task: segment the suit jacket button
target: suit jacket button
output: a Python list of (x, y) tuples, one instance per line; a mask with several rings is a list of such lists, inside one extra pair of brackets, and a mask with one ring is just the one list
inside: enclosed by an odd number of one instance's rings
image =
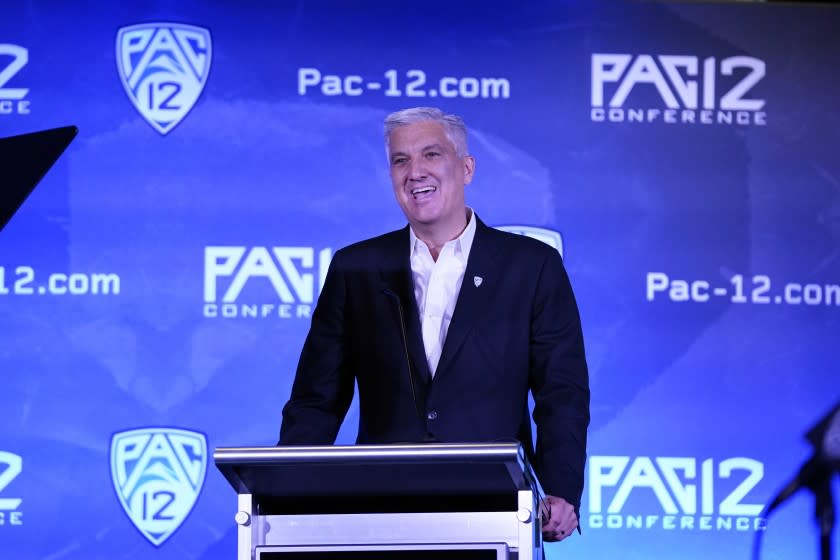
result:
[(438, 417), (438, 412), (434, 410), (428, 412), (426, 416), (428, 420), (436, 420)]

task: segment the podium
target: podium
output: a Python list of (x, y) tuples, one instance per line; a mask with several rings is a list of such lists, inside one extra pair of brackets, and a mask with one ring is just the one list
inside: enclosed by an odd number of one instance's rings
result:
[(481, 443), (469, 444), (375, 445), (250, 448), (217, 448), (213, 456), (217, 467), (238, 493), (238, 507), (234, 518), (238, 526), (237, 560), (338, 560), (347, 558), (379, 560), (410, 559), (425, 560), (537, 560), (542, 558), (541, 509), (542, 491), (519, 443)]

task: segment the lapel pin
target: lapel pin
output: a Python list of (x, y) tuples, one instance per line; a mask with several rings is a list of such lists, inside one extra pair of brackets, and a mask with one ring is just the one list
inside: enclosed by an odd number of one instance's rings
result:
[(476, 287), (478, 287), (482, 284), (483, 280), (483, 278), (479, 276), (474, 276), (473, 280)]

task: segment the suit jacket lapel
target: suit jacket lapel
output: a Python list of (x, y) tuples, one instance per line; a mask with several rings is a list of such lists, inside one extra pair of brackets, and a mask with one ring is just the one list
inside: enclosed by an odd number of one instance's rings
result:
[[(404, 317), (408, 351), (417, 379), (422, 385), (426, 385), (431, 379), (422, 339), (422, 333), (417, 305), (414, 293), (410, 261), (408, 226), (402, 230), (405, 234), (394, 237), (394, 243), (388, 247), (388, 256), (385, 260), (384, 266), (380, 271), (381, 277), (385, 287), (397, 295), (402, 305)], [(392, 302), (393, 314), (396, 330), (400, 338), (402, 337), (399, 314), (396, 302)]]
[(476, 218), (476, 231), (467, 265), (451, 323), (448, 330), (435, 376), (436, 380), (444, 372), (460, 348), (482, 311), (490, 307), (490, 302), (495, 293), (494, 286), (499, 273), (499, 268), (495, 262), (495, 249), (487, 240), (489, 228)]

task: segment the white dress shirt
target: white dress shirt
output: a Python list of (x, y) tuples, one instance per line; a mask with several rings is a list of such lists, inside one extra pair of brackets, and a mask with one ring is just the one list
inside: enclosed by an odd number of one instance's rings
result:
[(442, 248), (435, 262), (426, 243), (419, 239), (410, 227), (411, 255), (410, 260), (415, 295), (421, 323), (424, 348), (430, 373), (434, 376), (441, 356), (442, 350), (455, 308), (475, 234), (476, 226), (474, 212), (468, 208), (469, 218), (466, 228), (459, 237), (446, 243)]

